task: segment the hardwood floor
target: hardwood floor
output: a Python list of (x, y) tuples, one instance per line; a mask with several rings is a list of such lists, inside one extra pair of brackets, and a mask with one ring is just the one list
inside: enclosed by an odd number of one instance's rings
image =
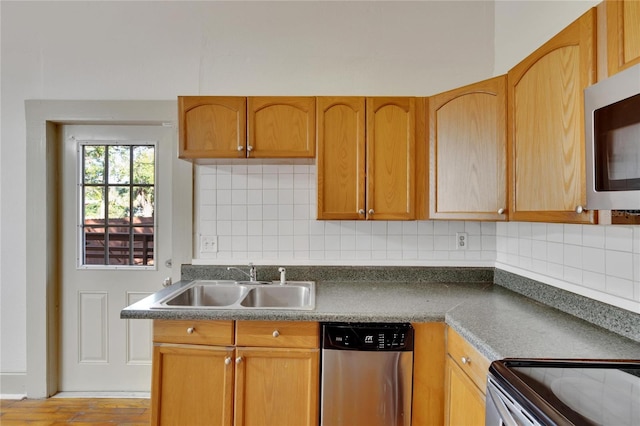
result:
[(150, 399), (144, 399), (61, 398), (51, 398), (43, 400), (26, 399), (22, 400), (0, 400), (0, 426), (27, 425), (63, 425), (70, 424), (74, 426), (87, 425), (100, 425), (147, 426), (150, 422)]

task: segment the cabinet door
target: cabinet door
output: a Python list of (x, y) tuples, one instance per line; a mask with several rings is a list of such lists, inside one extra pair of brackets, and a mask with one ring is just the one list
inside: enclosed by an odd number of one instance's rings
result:
[(235, 402), (235, 426), (254, 426), (265, 425), (294, 426), (317, 425), (319, 413), (319, 349), (294, 349), (252, 348), (238, 347), (237, 352)]
[(233, 398), (233, 348), (205, 346), (161, 344), (154, 346), (152, 386), (152, 425), (204, 425), (213, 424), (230, 426), (232, 422)]
[(179, 120), (179, 158), (189, 159), (204, 158), (240, 158), (245, 157), (246, 131), (246, 97), (182, 96), (178, 98)]
[(248, 156), (257, 158), (298, 157), (306, 157), (311, 158), (315, 157), (315, 97), (248, 97), (248, 137), (247, 152)]
[(367, 98), (367, 130), (366, 143), (367, 147), (366, 186), (367, 219), (388, 220), (415, 220), (415, 160), (416, 152), (415, 119), (416, 99), (411, 97), (377, 98)]
[(484, 426), (485, 422), (485, 398), (482, 393), (449, 356), (447, 357), (445, 379), (446, 384), (445, 411), (445, 425), (450, 426), (457, 426), (461, 425), (470, 426)]
[(585, 172), (583, 90), (595, 81), (596, 70), (595, 65), (595, 8), (585, 14), (508, 72), (508, 157), (511, 187), (509, 209), (509, 219), (519, 221), (572, 222), (578, 223), (595, 221), (594, 212), (577, 213), (586, 201)]
[(640, 62), (640, 2), (636, 0), (606, 0), (607, 42), (608, 72), (609, 76)]
[(318, 97), (317, 102), (317, 139), (318, 147), (317, 170), (317, 219), (353, 220), (365, 217), (365, 97)]
[(429, 103), (430, 143), (430, 219), (494, 220), (505, 220), (507, 203), (506, 150), (506, 75), (495, 78), (430, 97)]

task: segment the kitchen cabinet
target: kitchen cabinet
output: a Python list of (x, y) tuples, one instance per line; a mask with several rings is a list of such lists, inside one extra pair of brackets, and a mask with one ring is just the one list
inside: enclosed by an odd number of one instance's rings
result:
[(315, 158), (315, 97), (248, 97), (248, 135), (247, 156), (258, 158)]
[(508, 166), (510, 170), (509, 219), (517, 221), (584, 223), (596, 222), (596, 213), (584, 211), (581, 207), (586, 203), (583, 92), (585, 87), (594, 83), (596, 78), (595, 9), (591, 9), (530, 55), (508, 72)]
[(215, 424), (230, 426), (233, 422), (233, 384), (234, 330), (233, 321), (181, 321), (155, 320), (154, 325), (154, 343), (152, 367), (151, 425), (192, 425)]
[(423, 157), (424, 145), (424, 126), (416, 126), (416, 119), (425, 113), (425, 99), (408, 97), (318, 97), (317, 101), (318, 155), (318, 219), (367, 220), (413, 220), (420, 215), (420, 207), (416, 207), (416, 185), (422, 189), (426, 186), (417, 176), (422, 176), (416, 167), (426, 168), (426, 161)]
[(430, 161), (429, 196), (429, 219), (485, 220), (507, 220), (506, 109), (506, 76), (501, 76), (432, 96), (429, 100), (429, 157)]
[(318, 421), (319, 388), (319, 324), (303, 322), (239, 321), (178, 321), (156, 320), (154, 324), (154, 349), (152, 395), (152, 425), (208, 424), (235, 425), (316, 425)]
[(178, 98), (179, 120), (179, 157), (193, 160), (219, 158), (302, 158), (315, 156), (315, 97), (248, 97), (182, 96)]
[(463, 425), (471, 426), (476, 425), (480, 426), (485, 424), (485, 407), (486, 379), (490, 362), (462, 337), (451, 328), (447, 326), (446, 333), (446, 346), (447, 354), (445, 372), (445, 426)]
[(414, 333), (414, 354), (413, 385), (412, 426), (444, 425), (445, 342), (445, 323), (413, 323)]
[(607, 40), (607, 55), (608, 75), (610, 76), (620, 71), (640, 62), (640, 2), (636, 0), (606, 0), (605, 4), (606, 8)]

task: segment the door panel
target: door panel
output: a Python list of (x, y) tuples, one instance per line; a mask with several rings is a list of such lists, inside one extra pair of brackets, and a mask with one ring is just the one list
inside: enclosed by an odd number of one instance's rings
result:
[[(171, 166), (175, 141), (175, 129), (158, 126), (116, 126), (66, 125), (61, 128), (64, 149), (60, 159), (62, 184), (60, 208), (61, 245), (60, 336), (60, 368), (59, 391), (76, 392), (89, 392), (150, 391), (152, 363), (151, 320), (124, 320), (119, 318), (122, 308), (160, 289), (164, 278), (171, 276), (171, 271), (164, 263), (171, 258)], [(79, 236), (83, 231), (79, 225), (82, 219), (78, 186), (80, 172), (78, 146), (80, 140), (97, 144), (115, 141), (125, 144), (138, 144), (142, 142), (156, 142), (156, 165), (153, 214), (156, 219), (153, 240), (154, 266), (104, 267), (93, 265), (78, 268), (78, 259), (82, 259), (82, 240)]]

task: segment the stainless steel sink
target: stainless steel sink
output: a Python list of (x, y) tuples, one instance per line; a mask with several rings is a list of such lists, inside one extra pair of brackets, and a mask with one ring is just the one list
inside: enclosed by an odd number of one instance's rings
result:
[(150, 307), (157, 309), (237, 309), (241, 310), (252, 309), (272, 309), (311, 310), (315, 308), (315, 282), (309, 281), (288, 281), (283, 285), (278, 281), (266, 282), (215, 280), (197, 280), (177, 289)]
[(288, 308), (305, 306), (309, 304), (310, 296), (310, 288), (303, 286), (281, 286), (277, 284), (268, 286), (251, 288), (240, 304), (245, 307), (256, 308), (270, 307), (268, 308)]

